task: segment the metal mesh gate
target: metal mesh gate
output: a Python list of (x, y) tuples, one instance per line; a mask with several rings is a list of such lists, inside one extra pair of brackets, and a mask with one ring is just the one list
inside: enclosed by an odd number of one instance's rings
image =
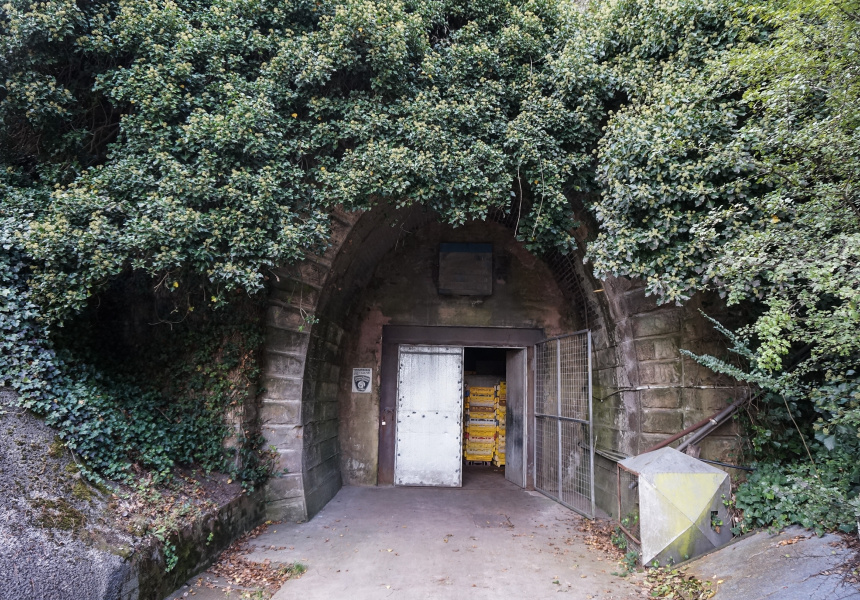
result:
[(592, 419), (591, 342), (590, 331), (582, 331), (542, 342), (536, 345), (535, 370), (535, 488), (588, 518), (593, 518), (595, 513), (594, 474), (594, 453)]
[(628, 553), (635, 552), (637, 559), (641, 557), (641, 545), (639, 497), (639, 475), (618, 464), (617, 468), (618, 476), (618, 512), (621, 529), (625, 535), (625, 547), (620, 548)]

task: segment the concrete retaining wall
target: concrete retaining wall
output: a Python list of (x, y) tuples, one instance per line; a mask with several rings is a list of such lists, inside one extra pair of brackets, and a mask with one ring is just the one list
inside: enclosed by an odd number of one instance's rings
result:
[(28, 411), (18, 408), (15, 393), (6, 388), (0, 388), (0, 474), (0, 599), (34, 598), (57, 600), (161, 600), (186, 580), (205, 569), (235, 539), (263, 521), (263, 493), (244, 494), (236, 483), (218, 491), (220, 504), (197, 518), (172, 539), (179, 562), (168, 574), (162, 544), (151, 538), (143, 540), (129, 533), (125, 517), (110, 506), (112, 498), (82, 481), (68, 450), (57, 441), (56, 432)]

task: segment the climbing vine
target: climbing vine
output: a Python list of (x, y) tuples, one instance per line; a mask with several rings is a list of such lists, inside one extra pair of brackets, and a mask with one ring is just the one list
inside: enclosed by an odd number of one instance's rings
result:
[[(597, 276), (639, 277), (661, 302), (682, 302), (702, 291), (717, 291), (731, 307), (743, 304), (750, 325), (738, 330), (746, 370), (705, 356), (696, 359), (769, 390), (756, 426), (776, 439), (798, 434), (769, 464), (813, 463), (842, 465), (848, 501), (857, 498), (860, 482), (841, 457), (857, 452), (856, 366), (860, 360), (860, 211), (858, 201), (858, 5), (856, 0), (596, 0), (592, 2), (412, 0), (215, 0), (211, 2), (114, 0), (88, 2), (11, 0), (0, 8), (0, 199), (0, 327), (3, 333), (0, 379), (18, 390), (23, 403), (49, 417), (104, 476), (120, 476), (131, 463), (163, 473), (179, 460), (217, 464), (211, 441), (230, 432), (214, 415), (235, 401), (231, 374), (246, 368), (207, 342), (182, 342), (209, 328), (247, 352), (253, 347), (216, 326), (236, 302), (264, 291), (270, 269), (326, 248), (331, 208), (422, 205), (455, 226), (499, 210), (516, 214), (516, 235), (529, 249), (574, 249), (575, 208), (592, 223), (584, 251)], [(146, 281), (146, 293), (171, 307), (174, 333), (157, 339), (177, 353), (149, 383), (74, 342), (94, 311), (128, 281)], [(214, 349), (215, 364), (190, 351), (195, 344)], [(166, 380), (184, 383), (178, 387), (151, 385)]]

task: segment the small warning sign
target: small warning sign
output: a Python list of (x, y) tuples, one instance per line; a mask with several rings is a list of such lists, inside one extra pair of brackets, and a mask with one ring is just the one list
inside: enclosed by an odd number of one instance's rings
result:
[(352, 385), (352, 393), (371, 393), (372, 372), (372, 368), (353, 368)]

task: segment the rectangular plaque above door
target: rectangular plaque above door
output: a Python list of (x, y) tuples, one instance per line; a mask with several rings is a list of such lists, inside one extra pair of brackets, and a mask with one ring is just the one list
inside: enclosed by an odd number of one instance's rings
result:
[(451, 295), (478, 296), (488, 296), (493, 294), (493, 244), (481, 243), (440, 243), (438, 290), (440, 294)]

